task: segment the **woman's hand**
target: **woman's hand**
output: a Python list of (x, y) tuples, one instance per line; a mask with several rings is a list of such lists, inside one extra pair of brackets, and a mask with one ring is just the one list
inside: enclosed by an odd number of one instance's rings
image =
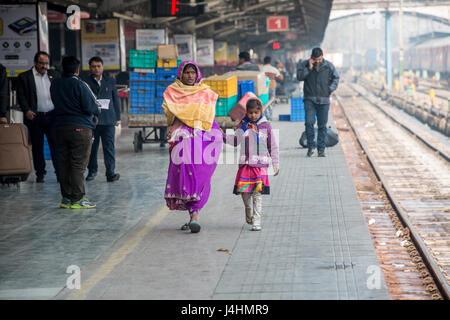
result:
[(274, 167), (273, 170), (274, 168), (274, 176), (277, 176), (278, 175), (280, 170), (279, 169), (278, 167)]

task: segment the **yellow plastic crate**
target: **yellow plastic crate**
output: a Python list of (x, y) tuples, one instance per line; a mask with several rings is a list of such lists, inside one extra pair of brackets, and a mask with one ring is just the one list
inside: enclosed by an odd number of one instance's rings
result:
[(237, 77), (235, 76), (227, 76), (221, 75), (223, 76), (212, 76), (202, 81), (211, 87), (211, 89), (219, 95), (219, 98), (227, 98), (232, 97), (238, 94)]
[(160, 68), (176, 68), (177, 66), (177, 60), (175, 59), (158, 59), (157, 62), (157, 67)]

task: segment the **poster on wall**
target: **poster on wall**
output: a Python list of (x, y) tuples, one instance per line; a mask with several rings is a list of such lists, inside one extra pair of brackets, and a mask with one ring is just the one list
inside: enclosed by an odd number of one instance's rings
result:
[(33, 66), (33, 59), (35, 54), (38, 50), (38, 32), (36, 12), (36, 6), (33, 4), (24, 4), (22, 5), (0, 5), (0, 63), (6, 67), (8, 76), (14, 77), (27, 70)]
[(218, 65), (223, 65), (223, 66), (227, 65), (228, 57), (227, 42), (223, 42), (222, 41), (218, 42), (215, 42), (214, 45), (214, 56), (215, 64)]
[(102, 58), (103, 62), (104, 70), (120, 70), (120, 49), (119, 26), (118, 19), (107, 19), (103, 20), (82, 20), (81, 30), (82, 52), (82, 70), (89, 70), (89, 59), (94, 56), (98, 56)]
[(214, 66), (214, 40), (212, 39), (197, 39), (196, 44), (197, 42), (197, 60), (196, 60), (199, 66)]
[(193, 35), (185, 34), (181, 35), (174, 35), (174, 43), (177, 45), (178, 49), (178, 59), (180, 59), (184, 61), (187, 60), (195, 61), (196, 59), (194, 52), (194, 39)]
[(164, 29), (136, 29), (136, 50), (156, 50), (158, 44), (167, 44), (166, 40), (165, 31)]
[(227, 51), (228, 51), (227, 57), (228, 65), (231, 66), (237, 66), (238, 62), (238, 46), (236, 45), (228, 45)]

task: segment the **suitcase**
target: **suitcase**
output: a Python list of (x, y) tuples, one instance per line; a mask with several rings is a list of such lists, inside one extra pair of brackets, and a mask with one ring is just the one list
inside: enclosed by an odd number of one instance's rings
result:
[(31, 147), (28, 143), (28, 140), (24, 124), (2, 124), (0, 127), (0, 183), (4, 184), (7, 183), (17, 183), (22, 181), (26, 181), (31, 171)]

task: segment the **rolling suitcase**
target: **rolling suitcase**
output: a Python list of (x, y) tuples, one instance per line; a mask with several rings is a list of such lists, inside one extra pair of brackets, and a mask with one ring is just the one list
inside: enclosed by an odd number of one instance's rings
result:
[(22, 181), (26, 181), (31, 171), (31, 147), (28, 143), (28, 140), (25, 128), (23, 124), (2, 124), (0, 127), (0, 183), (4, 184), (7, 183), (17, 183)]

